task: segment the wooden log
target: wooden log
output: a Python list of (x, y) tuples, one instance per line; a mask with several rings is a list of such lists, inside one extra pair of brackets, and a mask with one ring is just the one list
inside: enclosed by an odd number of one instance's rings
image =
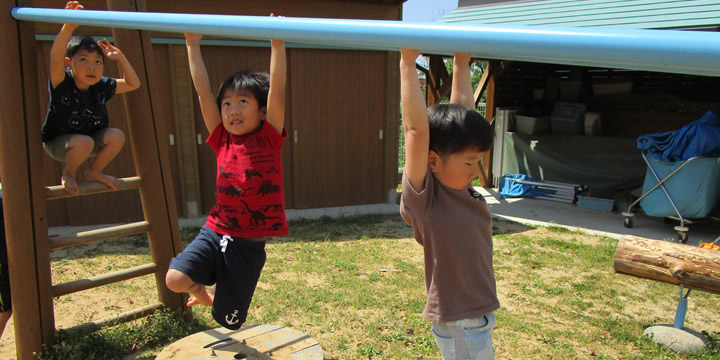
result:
[(615, 272), (675, 284), (682, 284), (687, 288), (700, 290), (720, 295), (720, 251), (712, 250), (664, 241), (647, 239), (626, 235), (621, 238), (617, 246), (614, 263)]

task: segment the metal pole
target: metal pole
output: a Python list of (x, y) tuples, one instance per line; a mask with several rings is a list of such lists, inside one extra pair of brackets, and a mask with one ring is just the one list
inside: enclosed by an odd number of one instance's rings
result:
[(713, 32), (600, 28), (430, 23), (416, 23), (395, 21), (331, 19), (163, 13), (85, 10), (81, 11), (39, 8), (14, 8), (11, 13), (16, 20), (62, 23), (180, 33), (193, 32), (217, 36), (262, 40), (278, 38), (292, 43), (331, 45), (359, 49), (395, 51), (403, 47), (422, 49), (424, 53), (452, 55), (454, 51), (471, 52), (475, 58), (507, 60), (654, 71), (713, 76), (720, 76), (720, 36)]

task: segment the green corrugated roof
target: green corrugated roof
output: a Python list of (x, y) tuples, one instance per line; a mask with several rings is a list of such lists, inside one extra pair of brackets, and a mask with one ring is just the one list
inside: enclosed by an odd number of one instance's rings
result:
[(702, 28), (720, 25), (720, 1), (715, 0), (540, 0), (538, 1), (523, 1), (458, 8), (441, 17), (437, 22), (460, 23), (508, 24), (563, 26), (592, 27), (612, 27), (650, 29)]

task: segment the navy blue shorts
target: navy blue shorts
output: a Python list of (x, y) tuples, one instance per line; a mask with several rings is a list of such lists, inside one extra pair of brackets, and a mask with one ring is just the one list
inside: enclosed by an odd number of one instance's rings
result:
[(203, 226), (195, 239), (186, 247), (184, 251), (171, 260), (169, 267), (188, 275), (195, 283), (207, 286), (217, 285), (212, 306), (212, 316), (223, 327), (234, 330), (239, 329), (246, 319), (249, 307), (262, 269), (266, 261), (265, 242), (243, 238), (233, 238), (227, 235), (218, 234), (207, 226)]

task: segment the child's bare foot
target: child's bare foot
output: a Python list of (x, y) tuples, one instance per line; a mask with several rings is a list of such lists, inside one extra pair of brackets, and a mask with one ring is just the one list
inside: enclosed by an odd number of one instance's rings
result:
[(101, 172), (93, 172), (88, 169), (85, 173), (86, 179), (99, 182), (104, 184), (114, 190), (117, 188), (118, 183), (117, 178), (109, 175), (107, 175)]
[(186, 306), (201, 305), (211, 306), (213, 301), (215, 292), (214, 286), (211, 290), (205, 291), (201, 294), (195, 296), (191, 296), (188, 300)]
[(79, 193), (79, 187), (74, 175), (71, 175), (71, 174), (67, 172), (63, 172), (61, 179), (61, 182), (63, 186), (65, 191), (69, 193), (69, 194), (76, 195)]

